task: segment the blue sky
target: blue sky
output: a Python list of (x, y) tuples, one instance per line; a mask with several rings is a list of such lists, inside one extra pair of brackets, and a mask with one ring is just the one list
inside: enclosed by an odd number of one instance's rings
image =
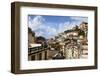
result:
[(36, 36), (42, 36), (48, 39), (53, 37), (57, 35), (57, 34), (65, 31), (66, 30), (70, 29), (76, 25), (78, 25), (82, 22), (84, 22), (82, 21), (88, 22), (88, 18), (86, 17), (72, 16), (51, 16), (37, 15), (28, 15), (28, 28), (29, 26), (32, 30), (33, 31), (35, 32)]

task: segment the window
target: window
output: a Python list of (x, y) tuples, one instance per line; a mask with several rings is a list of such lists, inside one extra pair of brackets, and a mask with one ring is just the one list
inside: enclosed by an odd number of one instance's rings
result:
[(35, 55), (32, 55), (31, 58), (31, 60), (35, 60)]
[(39, 60), (43, 59), (42, 58), (42, 53), (39, 53)]
[(45, 51), (45, 60), (47, 60), (47, 51)]

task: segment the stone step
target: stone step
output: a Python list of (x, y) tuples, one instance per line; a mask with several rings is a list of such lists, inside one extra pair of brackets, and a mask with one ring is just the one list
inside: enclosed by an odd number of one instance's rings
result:
[(83, 50), (83, 53), (88, 53), (88, 50)]
[(81, 58), (87, 58), (89, 56), (87, 55), (82, 55)]
[(82, 45), (82, 49), (87, 50), (88, 48), (88, 46), (86, 45)]

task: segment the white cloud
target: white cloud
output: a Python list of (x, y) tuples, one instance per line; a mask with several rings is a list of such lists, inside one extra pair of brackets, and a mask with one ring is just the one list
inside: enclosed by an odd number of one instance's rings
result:
[(33, 30), (37, 29), (41, 24), (45, 21), (42, 16), (37, 16), (33, 19), (32, 20), (29, 16), (29, 27)]
[(50, 38), (51, 38), (56, 35), (57, 35), (57, 29), (56, 29), (52, 27), (47, 27), (46, 30), (47, 33)]
[(76, 22), (71, 22), (67, 21), (69, 22), (61, 23), (59, 25), (58, 33), (64, 32), (66, 30), (72, 29), (75, 25), (76, 27)]
[(54, 28), (47, 25), (48, 26), (44, 25), (42, 25), (38, 27), (36, 34), (36, 36), (43, 36), (47, 38), (51, 38), (57, 34), (57, 29)]
[(66, 30), (67, 30), (71, 29), (77, 25), (78, 26), (83, 22), (88, 22), (88, 18), (86, 17), (75, 17), (71, 16), (70, 18), (71, 22), (69, 21), (63, 22), (65, 23), (60, 23), (59, 26), (58, 33), (63, 32)]
[(77, 21), (81, 23), (82, 22), (88, 22), (88, 18), (86, 17), (74, 17), (76, 16), (72, 17), (74, 16), (70, 17), (71, 20), (73, 20)]
[(35, 16), (33, 19), (29, 17), (29, 27), (33, 30), (31, 31), (35, 31), (37, 37), (38, 36), (44, 36), (46, 38), (51, 38), (55, 36), (59, 33), (64, 32), (66, 30), (72, 29), (72, 27), (73, 27), (80, 24), (80, 23), (84, 21), (87, 22), (87, 18), (85, 17), (71, 17), (69, 18), (73, 21), (70, 22), (70, 21), (63, 22), (65, 23), (59, 23), (58, 26), (57, 24), (58, 28), (52, 27), (56, 25), (56, 24), (51, 23), (47, 23), (43, 17), (41, 16)]
[[(48, 23), (46, 25), (45, 20), (42, 16), (37, 16), (32, 19), (29, 17), (29, 27), (33, 30), (31, 31), (35, 31), (37, 37), (38, 36), (43, 36), (47, 38), (50, 38), (56, 35), (57, 33), (57, 29), (56, 29), (53, 27), (48, 26), (51, 25)], [(49, 25), (48, 25), (48, 24), (49, 24)]]

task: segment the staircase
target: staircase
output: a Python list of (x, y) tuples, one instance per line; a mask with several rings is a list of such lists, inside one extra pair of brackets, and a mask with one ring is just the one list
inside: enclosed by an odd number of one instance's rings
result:
[(88, 58), (88, 45), (84, 44), (86, 45), (82, 45), (82, 53), (81, 58)]

